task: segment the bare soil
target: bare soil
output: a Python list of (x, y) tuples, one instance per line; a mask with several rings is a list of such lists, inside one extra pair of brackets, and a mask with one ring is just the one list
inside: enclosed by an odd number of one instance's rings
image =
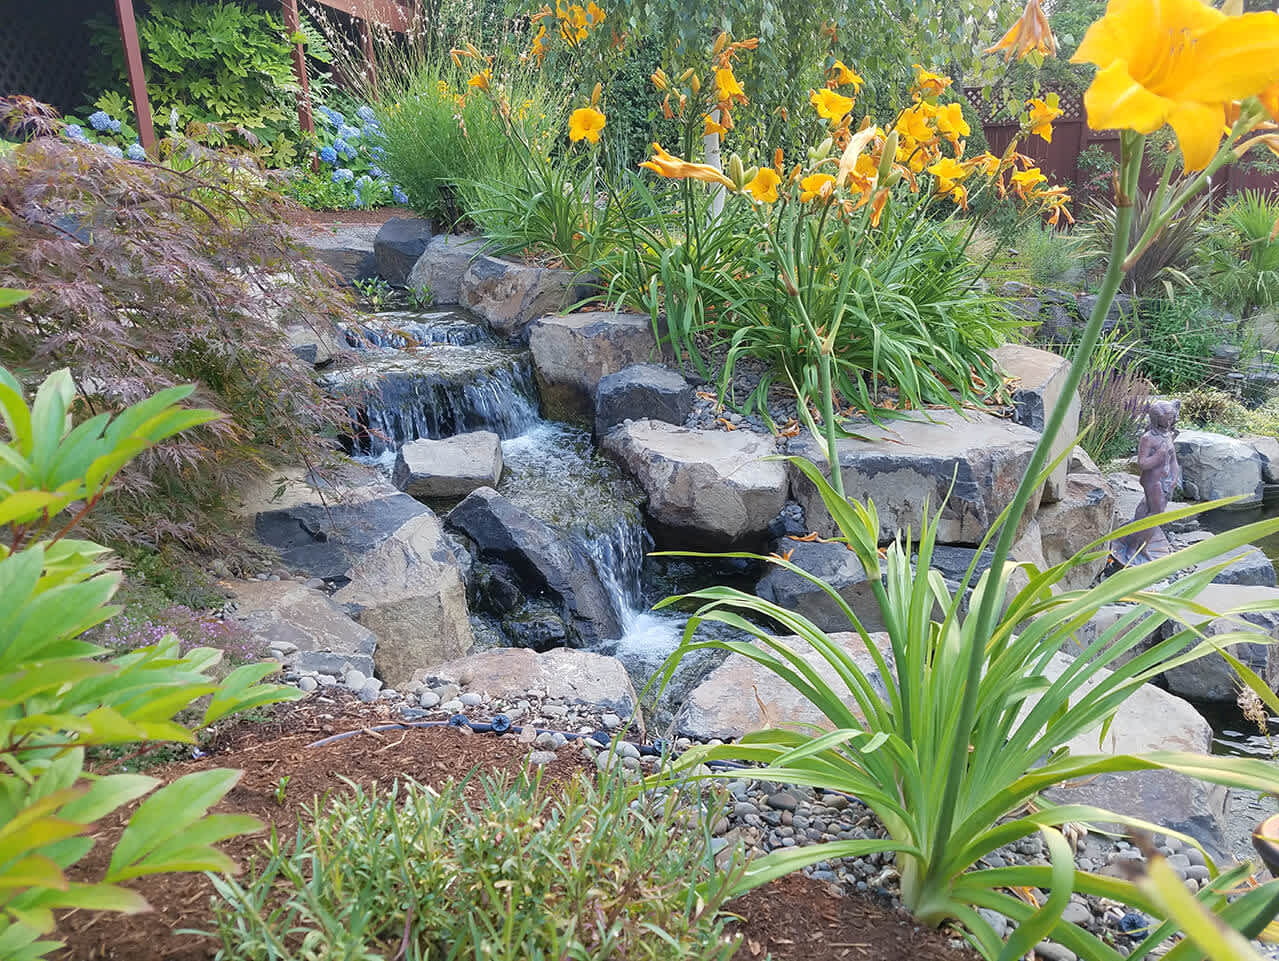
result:
[[(320, 695), (270, 711), (267, 717), (233, 722), (205, 745), (206, 756), (147, 771), (166, 781), (209, 767), (232, 767), (245, 773), (217, 810), (254, 815), (288, 837), (315, 798), (350, 790), (343, 777), (363, 786), (409, 777), (432, 786), (466, 778), (477, 771), (516, 774), (525, 768), (528, 747), (511, 737), (499, 738), (444, 727), (375, 732), (368, 729), (393, 719), (385, 705), (365, 705), (343, 695)], [(728, 905), (744, 938), (737, 956), (742, 961), (894, 961), (976, 961), (974, 953), (953, 948), (945, 934), (918, 927), (911, 918), (869, 898), (840, 896), (824, 884), (796, 874), (770, 884)], [(210, 961), (216, 946), (207, 939), (177, 931), (209, 927), (212, 887), (202, 874), (181, 874), (139, 880), (136, 885), (154, 910), (134, 917), (78, 911), (60, 917), (58, 936), (68, 941), (59, 961)], [(101, 878), (125, 818), (115, 817), (99, 824), (98, 845), (76, 869), (77, 878)], [(565, 749), (543, 774), (552, 783), (591, 769), (578, 753)], [(240, 863), (259, 848), (262, 835), (233, 839), (224, 849)], [(361, 732), (323, 747), (307, 748), (314, 741), (345, 731)], [(481, 786), (474, 782), (467, 794), (480, 803)], [(282, 801), (276, 799), (281, 778), (288, 778)]]

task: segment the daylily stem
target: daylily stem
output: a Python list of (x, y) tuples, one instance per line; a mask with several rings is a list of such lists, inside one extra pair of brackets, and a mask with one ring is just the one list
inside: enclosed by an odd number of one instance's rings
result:
[[(1063, 423), (1069, 403), (1058, 403), (1050, 414), (1012, 502), (1010, 512), (996, 543), (977, 614), (975, 637), (965, 675), (963, 696), (942, 797), (938, 809), (938, 822), (929, 848), (931, 853), (947, 849), (956, 813), (956, 806), (969, 761), (969, 734), (975, 719), (977, 700), (988, 640), (992, 636), (995, 617), (1004, 600), (1001, 575), (1022, 518), (1033, 495)], [(1110, 259), (1092, 314), (1084, 331), (1061, 393), (1062, 398), (1070, 398), (1078, 388), (1122, 279), (1134, 208), (1129, 204), (1119, 205)], [(1137, 187), (1145, 137), (1125, 132), (1122, 142), (1120, 183), (1121, 193), (1130, 197)], [(930, 875), (941, 859), (929, 856), (930, 874), (923, 879), (921, 888), (925, 890), (945, 880)]]

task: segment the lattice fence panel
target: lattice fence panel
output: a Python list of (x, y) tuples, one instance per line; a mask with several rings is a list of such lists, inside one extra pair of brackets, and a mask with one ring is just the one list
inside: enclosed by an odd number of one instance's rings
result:
[(0, 31), (0, 95), (24, 94), (49, 103), (63, 110), (78, 108), (85, 99), (84, 68), (88, 58), (94, 55), (82, 24), (102, 6), (111, 6), (84, 0), (43, 0), (38, 4), (17, 0), (0, 0), (0, 22), (5, 26)]
[[(1011, 122), (1008, 113), (1004, 108), (997, 92), (993, 101), (987, 101), (983, 96), (981, 88), (969, 87), (964, 89), (963, 93), (969, 104), (985, 123), (996, 123), (1003, 124)], [(1085, 112), (1081, 99), (1072, 95), (1060, 99), (1059, 106), (1062, 112), (1058, 120), (1063, 121), (1084, 120)], [(1045, 97), (1049, 91), (1041, 91), (1040, 96)]]

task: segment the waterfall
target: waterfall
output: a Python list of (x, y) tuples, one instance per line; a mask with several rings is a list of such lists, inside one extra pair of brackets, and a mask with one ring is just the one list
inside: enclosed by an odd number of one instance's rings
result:
[(374, 348), (414, 349), (434, 344), (461, 346), (497, 342), (486, 327), (461, 311), (443, 311), (432, 313), (400, 312), (384, 312), (367, 317), (360, 323), (347, 326), (344, 331), (348, 345), (359, 350)]

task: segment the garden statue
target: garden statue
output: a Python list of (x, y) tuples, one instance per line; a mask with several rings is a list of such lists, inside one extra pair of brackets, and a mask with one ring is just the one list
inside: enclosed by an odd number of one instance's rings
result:
[[(1159, 400), (1149, 404), (1150, 425), (1140, 439), (1137, 452), (1137, 463), (1140, 470), (1140, 482), (1145, 495), (1134, 516), (1133, 521), (1165, 511), (1175, 487), (1181, 482), (1181, 473), (1175, 450), (1176, 421), (1180, 411), (1180, 402)], [(1131, 534), (1115, 543), (1113, 554), (1124, 565), (1138, 564), (1170, 554), (1171, 547), (1161, 526), (1155, 526)]]

